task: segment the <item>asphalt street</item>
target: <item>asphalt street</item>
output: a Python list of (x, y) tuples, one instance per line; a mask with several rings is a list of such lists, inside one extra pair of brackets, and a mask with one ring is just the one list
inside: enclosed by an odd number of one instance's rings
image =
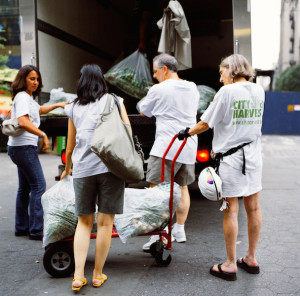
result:
[[(222, 214), (218, 208), (218, 204), (199, 197), (197, 192), (192, 193), (190, 214), (186, 224), (187, 242), (183, 244), (173, 243), (172, 262), (168, 267), (158, 267), (151, 256), (140, 249), (149, 237), (132, 238), (125, 245), (117, 238), (113, 238), (110, 252), (103, 271), (109, 278), (98, 290), (91, 286), (94, 252), (94, 240), (92, 240), (86, 266), (86, 276), (89, 283), (77, 295), (135, 296), (186, 295), (253, 295), (257, 296), (286, 295), (300, 295), (300, 254), (299, 250), (300, 240), (300, 136), (263, 136), (263, 190), (261, 194), (261, 203), (263, 223), (257, 254), (261, 270), (260, 275), (250, 275), (240, 269), (237, 274), (238, 280), (234, 282), (227, 282), (209, 275), (209, 268), (214, 264), (223, 262), (226, 257), (222, 226)], [(14, 237), (14, 217), (15, 197), (17, 189), (17, 169), (5, 153), (0, 153), (0, 189), (0, 296), (74, 295), (71, 289), (72, 276), (58, 279), (50, 276), (43, 267), (44, 250), (40, 241), (30, 241), (27, 237)], [(40, 154), (40, 158), (47, 182), (47, 189), (55, 184), (54, 178), (57, 173), (57, 168), (61, 158), (52, 154)], [(246, 214), (240, 199), (239, 232), (237, 244), (237, 256), (243, 256), (247, 249), (247, 227)]]

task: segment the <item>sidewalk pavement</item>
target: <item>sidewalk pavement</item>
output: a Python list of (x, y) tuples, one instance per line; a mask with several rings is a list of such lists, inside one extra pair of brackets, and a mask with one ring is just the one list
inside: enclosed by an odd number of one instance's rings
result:
[[(237, 276), (238, 280), (234, 282), (227, 282), (209, 275), (209, 268), (214, 264), (223, 262), (226, 256), (222, 225), (222, 215), (216, 203), (200, 198), (196, 192), (192, 194), (190, 215), (186, 224), (187, 243), (183, 244), (173, 243), (172, 262), (168, 267), (157, 267), (153, 258), (141, 250), (142, 245), (147, 241), (149, 237), (139, 237), (130, 239), (127, 244), (122, 244), (118, 238), (112, 240), (112, 246), (104, 270), (108, 277), (107, 282), (99, 289), (92, 288), (90, 284), (93, 269), (94, 249), (94, 240), (92, 241), (86, 267), (87, 285), (77, 295), (90, 295), (99, 294), (107, 296), (150, 296), (186, 295), (190, 296), (231, 295), (253, 295), (257, 296), (290, 295), (300, 295), (300, 254), (299, 250), (300, 238), (300, 204), (299, 200), (300, 182), (300, 155), (299, 150), (300, 136), (262, 136), (264, 165), (263, 174), (263, 190), (261, 194), (261, 204), (263, 219), (262, 231), (258, 247), (257, 256), (261, 269), (260, 275), (251, 275), (239, 269)], [(0, 295), (6, 296), (15, 295), (29, 296), (42, 295), (73, 295), (71, 288), (72, 277), (56, 279), (47, 274), (42, 265), (44, 251), (41, 247), (41, 242), (31, 241), (26, 238), (17, 238), (13, 236), (15, 194), (17, 189), (17, 180), (16, 169), (6, 154), (0, 153), (1, 168), (0, 173), (1, 186), (0, 205)], [(247, 222), (242, 200), (240, 200), (239, 231), (237, 246), (237, 257), (243, 256), (247, 250)], [(49, 189), (55, 182), (54, 177), (57, 173), (58, 157), (44, 154), (40, 156)]]

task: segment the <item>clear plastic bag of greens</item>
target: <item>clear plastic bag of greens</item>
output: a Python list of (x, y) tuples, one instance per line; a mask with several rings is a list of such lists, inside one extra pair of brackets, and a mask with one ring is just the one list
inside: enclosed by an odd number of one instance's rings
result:
[[(170, 189), (170, 182), (164, 182), (153, 188), (138, 189), (128, 188), (125, 189), (124, 206), (123, 214), (115, 215), (114, 223), (117, 231), (122, 242), (126, 243), (129, 238), (156, 230), (160, 230), (166, 227), (170, 218), (169, 211)], [(173, 207), (173, 215), (180, 201), (181, 193), (179, 185), (174, 182)]]
[(200, 98), (199, 99), (197, 112), (200, 113), (204, 112), (208, 107), (210, 103), (213, 99), (216, 93), (216, 92), (213, 88), (203, 85), (197, 85), (197, 88), (200, 94)]
[(129, 56), (117, 64), (112, 67), (104, 76), (107, 81), (129, 95), (139, 99), (143, 98), (147, 93), (149, 89), (153, 84), (153, 83), (150, 71), (150, 66), (148, 61), (144, 55), (137, 50)]
[[(65, 102), (70, 103), (74, 101), (77, 97), (77, 94), (65, 93), (62, 87), (57, 89), (52, 89), (50, 92), (50, 98), (48, 102), (42, 105), (44, 105), (45, 106), (61, 102)], [(47, 116), (66, 116), (65, 112), (63, 108), (56, 108), (48, 113)]]
[(71, 176), (67, 176), (67, 177), (57, 183), (43, 194), (42, 199), (42, 204), (44, 212), (43, 246), (44, 247), (51, 243), (55, 242), (74, 235), (77, 224), (77, 217), (75, 213), (75, 195), (73, 187), (73, 179)]
[[(62, 180), (57, 183), (43, 194), (41, 202), (43, 207), (44, 215), (43, 243), (43, 247), (45, 247), (51, 243), (53, 243), (74, 235), (76, 228), (78, 219), (75, 213), (75, 194), (73, 186), (73, 180), (72, 176), (67, 176)], [(96, 224), (94, 225), (92, 232), (96, 232)], [(95, 216), (95, 222), (96, 222), (96, 214)]]

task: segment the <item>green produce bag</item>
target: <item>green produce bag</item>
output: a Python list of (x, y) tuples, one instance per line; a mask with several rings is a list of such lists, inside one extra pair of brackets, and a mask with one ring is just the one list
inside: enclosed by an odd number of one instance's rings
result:
[(137, 50), (132, 54), (111, 68), (104, 76), (107, 81), (129, 95), (139, 99), (143, 98), (147, 93), (149, 89), (153, 84), (152, 78), (151, 76), (149, 63), (145, 56)]

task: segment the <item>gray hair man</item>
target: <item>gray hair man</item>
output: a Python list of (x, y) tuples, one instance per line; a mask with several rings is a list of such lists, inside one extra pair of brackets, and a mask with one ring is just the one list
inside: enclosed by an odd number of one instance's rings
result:
[[(156, 130), (155, 141), (151, 150), (148, 165), (146, 180), (150, 183), (150, 187), (154, 187), (161, 182), (161, 167), (162, 157), (164, 153), (175, 134), (181, 129), (190, 126), (194, 126), (196, 122), (196, 116), (199, 94), (195, 83), (180, 79), (177, 72), (178, 64), (175, 58), (167, 54), (160, 54), (153, 59), (153, 77), (157, 79), (160, 83), (152, 86), (146, 97), (138, 103), (137, 108), (142, 116), (152, 117), (156, 117)], [(177, 160), (175, 167), (175, 182), (179, 184), (181, 188), (181, 198), (180, 203), (176, 211), (177, 222), (174, 224), (172, 233), (174, 239), (178, 242), (186, 242), (186, 237), (184, 227), (188, 214), (190, 206), (190, 198), (188, 189), (188, 185), (194, 182), (195, 178), (195, 163), (197, 147), (197, 136), (190, 137)], [(181, 144), (177, 139), (166, 157), (165, 180), (170, 180), (171, 163)], [(143, 247), (143, 251), (149, 251), (151, 244), (157, 240), (159, 236), (152, 236), (149, 241)]]

